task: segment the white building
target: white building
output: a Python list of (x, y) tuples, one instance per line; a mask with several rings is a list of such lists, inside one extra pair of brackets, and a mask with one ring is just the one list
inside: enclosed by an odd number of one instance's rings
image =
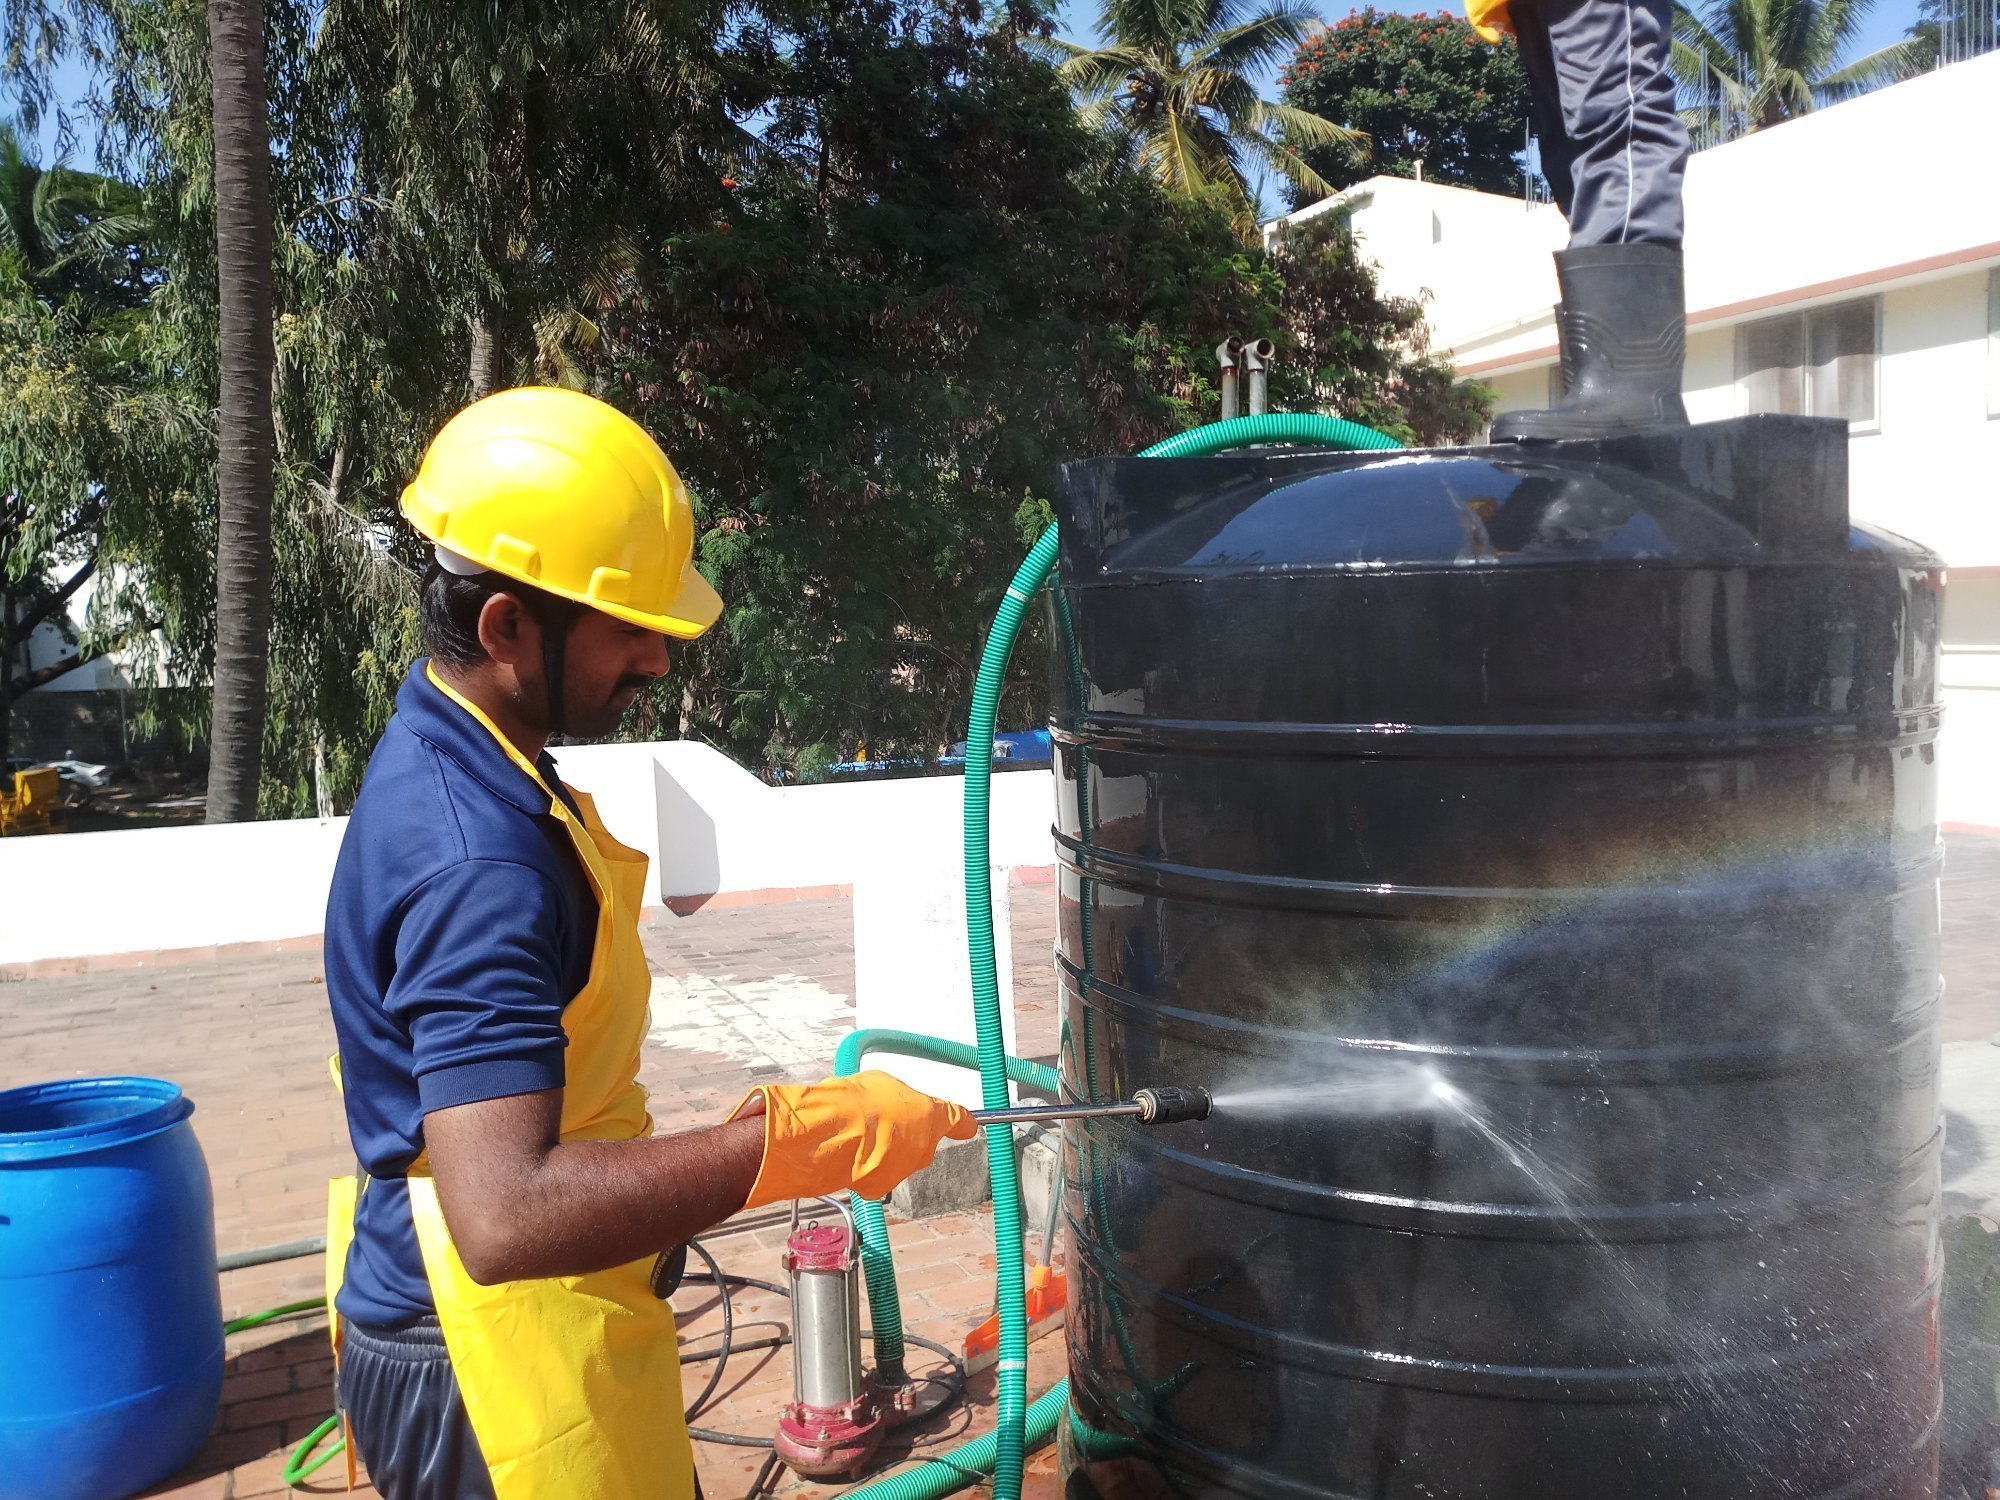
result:
[[(77, 643), (82, 631), (82, 622), (75, 611), (69, 611), (61, 621), (47, 620), (38, 624), (26, 641), (16, 646), (12, 660), (5, 664), (9, 676), (36, 672), (61, 664), (77, 656)], [(131, 688), (132, 682), (114, 654), (106, 654), (71, 670), (32, 691), (46, 693), (114, 691)]]
[[(1925, 542), (1949, 563), (1945, 680), (1949, 730), (1943, 768), (1945, 819), (2000, 826), (2000, 575), (2000, 182), (1991, 155), (2000, 135), (2000, 52), (1975, 58), (1695, 155), (1686, 178), (1688, 327), (1685, 400), (1695, 422), (1765, 411), (1848, 417), (1854, 517)], [(1434, 349), (1498, 391), (1497, 411), (1547, 406), (1558, 387), (1552, 253), (1567, 235), (1554, 207), (1403, 179), (1375, 178), (1292, 217), (1344, 211), (1388, 292), (1426, 298)]]

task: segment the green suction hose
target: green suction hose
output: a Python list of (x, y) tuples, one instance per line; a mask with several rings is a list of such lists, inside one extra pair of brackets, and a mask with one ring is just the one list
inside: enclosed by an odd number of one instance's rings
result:
[[(1055, 527), (1048, 528), (1036, 542), (1007, 588), (980, 661), (967, 732), (967, 761), (964, 785), (964, 848), (968, 942), (983, 1099), (986, 1108), (1002, 1108), (1011, 1102), (1004, 1064), (1004, 1036), (999, 1003), (993, 925), (990, 854), (990, 791), (993, 741), (1006, 668), (1027, 608), (1055, 566), (1059, 544)], [(1021, 1209), (1012, 1126), (996, 1125), (985, 1127), (993, 1201), (999, 1326), (993, 1500), (1019, 1500), (1025, 1454), (1027, 1331)]]
[[(988, 1126), (986, 1132), (994, 1205), (999, 1343), (995, 1432), (931, 1465), (847, 1492), (848, 1500), (934, 1500), (966, 1485), (991, 1465), (993, 1500), (1019, 1500), (1026, 1447), (1051, 1433), (1068, 1397), (1065, 1381), (1029, 1407), (1026, 1401), (1027, 1340), (1019, 1186), (1010, 1127)], [(1041, 535), (1009, 584), (982, 654), (968, 724), (964, 803), (964, 831), (968, 944), (984, 1106), (997, 1109), (1009, 1103), (994, 948), (990, 855), (990, 796), (992, 745), (1005, 671), (1028, 606), (1054, 569), (1059, 546), (1054, 526)], [(1382, 433), (1345, 419), (1286, 413), (1237, 418), (1185, 432), (1145, 449), (1139, 457), (1198, 457), (1258, 444), (1304, 444), (1348, 450), (1394, 450), (1403, 446)], [(863, 1230), (864, 1268), (868, 1270), (871, 1315), (879, 1332), (889, 1322), (900, 1332), (900, 1316), (879, 1206), (872, 1206), (881, 1247), (879, 1267), (868, 1259), (869, 1228)]]
[(1139, 458), (1180, 458), (1208, 456), (1243, 447), (1264, 444), (1295, 444), (1355, 451), (1399, 451), (1404, 445), (1373, 428), (1345, 419), (1302, 413), (1274, 413), (1236, 418), (1185, 431), (1141, 451)]
[[(990, 1472), (995, 1474), (994, 1497), (1002, 1494), (996, 1464), (1001, 1433), (998, 1429), (947, 1453), (926, 1459), (924, 1465), (843, 1493), (839, 1500), (937, 1500), (971, 1484)], [(1038, 1445), (1054, 1433), (1067, 1406), (1069, 1390), (1067, 1380), (1058, 1383), (1025, 1409), (1024, 1434), (1026, 1446)], [(1016, 1470), (1014, 1494), (1019, 1494), (1020, 1474)]]

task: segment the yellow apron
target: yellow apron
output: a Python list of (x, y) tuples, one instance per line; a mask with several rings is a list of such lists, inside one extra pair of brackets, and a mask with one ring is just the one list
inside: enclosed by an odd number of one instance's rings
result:
[[(498, 1500), (692, 1500), (693, 1455), (682, 1414), (683, 1399), (674, 1316), (651, 1289), (652, 1257), (591, 1275), (479, 1285), (466, 1274), (446, 1225), (426, 1160), (421, 1155), (408, 1174), (409, 1198), (422, 1257), (452, 1366)], [(637, 929), (648, 859), (606, 833), (589, 796), (574, 792), (581, 821), (484, 714), (431, 673), (430, 681), (491, 733), (511, 760), (550, 796), (550, 813), (566, 828), (598, 899), (598, 917), (588, 981), (563, 1012), (567, 1048), (561, 1140), (636, 1140), (652, 1133), (645, 1090), (636, 1082), (652, 981)], [(329, 1294), (336, 1292), (345, 1257), (334, 1259), (333, 1247), (351, 1237), (355, 1179), (339, 1179), (329, 1196)]]

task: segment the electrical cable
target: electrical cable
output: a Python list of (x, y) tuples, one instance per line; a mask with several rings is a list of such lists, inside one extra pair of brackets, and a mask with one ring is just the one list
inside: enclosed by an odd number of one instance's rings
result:
[[(788, 1286), (726, 1271), (699, 1240), (689, 1241), (689, 1249), (704, 1265), (691, 1273), (716, 1285), (722, 1324), (718, 1346), (680, 1355), (682, 1365), (713, 1362), (714, 1367), (700, 1392), (684, 1411), (690, 1437), (711, 1444), (772, 1450), (773, 1439), (721, 1432), (693, 1425), (722, 1382), (728, 1362), (734, 1355), (789, 1347), (794, 1341), (791, 1332), (740, 1342), (735, 1338), (736, 1317), (729, 1295), (731, 1287), (746, 1287), (790, 1299)], [(337, 1411), (317, 1426), (291, 1453), (282, 1476), (287, 1485), (297, 1485), (345, 1451), (344, 1437), (320, 1453), (314, 1450), (341, 1426)], [(940, 1378), (947, 1389), (925, 1417), (933, 1416), (964, 1397), (967, 1373), (960, 1355), (946, 1346), (905, 1332), (902, 1341), (940, 1357), (948, 1367)], [(289, 1317), (326, 1309), (326, 1299), (315, 1297), (233, 1319), (224, 1325), (225, 1335), (246, 1331)], [(761, 1493), (772, 1465), (779, 1461), (775, 1453), (746, 1500)], [(861, 1337), (874, 1342), (873, 1329), (862, 1329)]]
[(750, 1481), (750, 1488), (744, 1491), (744, 1500), (758, 1500), (758, 1496), (764, 1493), (764, 1486), (770, 1483), (770, 1477), (784, 1466), (784, 1461), (775, 1453), (764, 1461), (764, 1467), (756, 1472), (756, 1478)]

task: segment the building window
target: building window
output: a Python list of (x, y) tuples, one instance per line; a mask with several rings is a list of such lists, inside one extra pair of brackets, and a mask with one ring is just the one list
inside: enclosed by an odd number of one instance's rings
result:
[(1553, 408), (1559, 404), (1565, 395), (1563, 376), (1561, 365), (1559, 361), (1547, 368), (1547, 379), (1545, 401), (1546, 407)]
[(1737, 370), (1741, 409), (1747, 414), (1767, 412), (1845, 418), (1857, 429), (1872, 429), (1878, 421), (1877, 373), (1879, 298), (1866, 298), (1740, 325), (1737, 337)]
[(1989, 272), (1987, 296), (1987, 409), (1989, 417), (2000, 417), (2000, 267)]

